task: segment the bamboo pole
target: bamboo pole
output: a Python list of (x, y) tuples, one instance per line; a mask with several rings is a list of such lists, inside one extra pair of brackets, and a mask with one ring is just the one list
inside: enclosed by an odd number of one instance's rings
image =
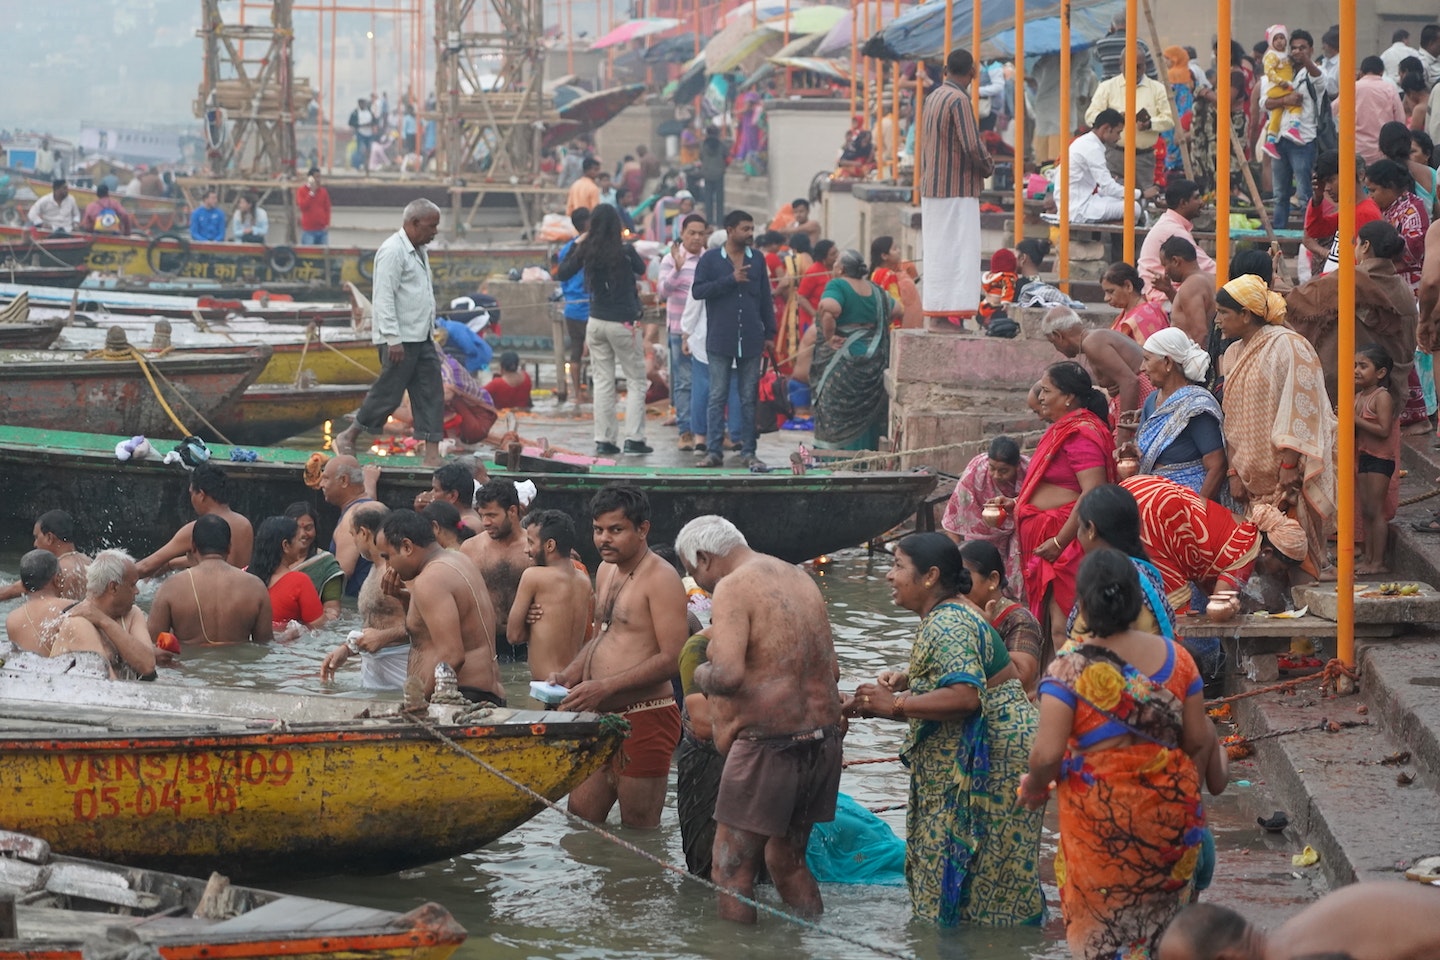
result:
[(1056, 267), (1060, 288), (1068, 295), (1070, 288), (1070, 192), (1069, 147), (1072, 134), (1071, 51), (1071, 0), (1060, 0), (1060, 114), (1061, 140), (1058, 182), (1058, 249)]
[[(858, 0), (850, 0), (852, 25), (852, 36), (850, 56), (850, 85), (849, 118), (852, 123), (856, 112), (858, 90), (861, 82), (858, 54), (859, 13)], [(953, 1), (947, 0), (947, 4)]]
[(1152, 60), (1166, 93), (1167, 99), (1175, 125), (1173, 129), (1173, 136), (1181, 158), (1182, 166), (1186, 179), (1194, 180), (1193, 165), (1190, 154), (1190, 140), (1183, 138), (1180, 123), (1180, 115), (1173, 87), (1162, 73), (1159, 60), (1155, 59), (1161, 49), (1159, 36), (1149, 0), (1142, 0), (1143, 10), (1148, 24), (1152, 45)]
[(1230, 215), (1231, 148), (1232, 130), (1231, 123), (1232, 77), (1232, 27), (1231, 0), (1217, 0), (1216, 90), (1217, 94), (1216, 110), (1217, 144), (1215, 162), (1216, 247), (1217, 279), (1224, 281), (1228, 276), (1230, 253), (1229, 221)]
[(1123, 258), (1125, 262), (1133, 264), (1135, 259), (1135, 239), (1134, 234), (1136, 223), (1134, 196), (1137, 182), (1136, 159), (1136, 138), (1138, 125), (1136, 118), (1136, 86), (1138, 82), (1136, 58), (1138, 47), (1138, 28), (1137, 5), (1131, 0), (1127, 4), (1126, 16), (1125, 91), (1124, 173), (1125, 200), (1123, 222)]
[(921, 152), (924, 128), (923, 119), (924, 86), (926, 74), (924, 61), (917, 61), (913, 118), (915, 134), (915, 147), (912, 174), (912, 187), (911, 204), (915, 207), (920, 207)]
[(1025, 0), (1015, 0), (1015, 58), (1014, 89), (1015, 110), (1013, 136), (1015, 146), (1012, 167), (1014, 206), (1014, 240), (1017, 245), (1024, 239), (1024, 221), (1025, 177), (1024, 172), (1025, 150), (1025, 66), (1024, 62)]
[[(1354, 380), (1343, 374), (1355, 352), (1355, 316), (1356, 266), (1351, 252), (1355, 230), (1357, 172), (1354, 149), (1344, 148), (1340, 151), (1339, 231), (1339, 300), (1338, 345), (1339, 375), (1337, 469), (1337, 655), (1347, 666), (1355, 663), (1355, 622), (1354, 593), (1350, 586), (1354, 580), (1355, 486)], [(1339, 0), (1340, 63), (1357, 64), (1355, 3)], [(1354, 84), (1344, 82), (1340, 85), (1338, 128), (1343, 131), (1355, 131), (1357, 122)]]

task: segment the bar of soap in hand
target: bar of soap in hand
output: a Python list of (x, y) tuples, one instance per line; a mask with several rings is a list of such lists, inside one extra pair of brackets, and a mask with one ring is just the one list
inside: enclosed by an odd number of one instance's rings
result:
[(542, 681), (530, 681), (530, 693), (531, 697), (543, 703), (550, 704), (558, 704), (563, 701), (568, 694), (569, 690), (563, 686)]

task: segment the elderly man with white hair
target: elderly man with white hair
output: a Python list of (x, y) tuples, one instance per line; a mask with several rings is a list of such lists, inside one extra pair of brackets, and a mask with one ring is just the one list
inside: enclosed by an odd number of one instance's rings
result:
[(435, 303), (429, 262), (424, 247), (436, 237), (441, 213), (437, 205), (422, 197), (405, 206), (402, 228), (385, 240), (375, 254), (373, 274), (373, 339), (379, 349), (382, 371), (356, 414), (354, 423), (334, 438), (333, 447), (338, 454), (351, 455), (362, 429), (378, 435), (408, 390), (416, 438), (425, 441), (424, 466), (440, 465), (439, 442), (443, 437), (444, 395), (440, 356), (432, 340), (435, 317)]
[[(1145, 352), (1132, 338), (1114, 329), (1089, 328), (1074, 310), (1064, 305), (1050, 308), (1041, 320), (1040, 331), (1066, 358), (1075, 359), (1082, 356), (1097, 385), (1111, 395), (1111, 428), (1133, 435), (1135, 419), (1145, 399), (1154, 389), (1141, 370)], [(1134, 416), (1121, 418), (1132, 411)]]
[(146, 615), (135, 603), (139, 573), (134, 559), (125, 551), (112, 549), (101, 552), (92, 560), (86, 572), (87, 597), (67, 611), (50, 655), (54, 657), (83, 653), (96, 653), (106, 662), (112, 679), (154, 679), (156, 665), (155, 648), (148, 631)]
[[(801, 916), (816, 917), (824, 910), (819, 889), (805, 862), (806, 848), (813, 824), (834, 819), (842, 757), (839, 671), (824, 601), (812, 579), (802, 569), (751, 549), (740, 531), (723, 517), (708, 515), (689, 521), (676, 538), (675, 549), (698, 584), (714, 595), (705, 663), (695, 668), (694, 683), (707, 698), (715, 746), (726, 759), (713, 814), (717, 824), (711, 879), (724, 888), (752, 898), (759, 864), (766, 863), (781, 899)], [(722, 918), (754, 924), (755, 909), (722, 894), (718, 904)]]

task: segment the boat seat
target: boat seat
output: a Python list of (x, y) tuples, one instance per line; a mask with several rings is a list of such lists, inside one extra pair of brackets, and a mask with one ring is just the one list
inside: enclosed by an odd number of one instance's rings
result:
[(395, 916), (393, 912), (301, 897), (285, 896), (235, 917), (210, 926), (209, 932), (216, 935), (273, 931), (297, 932), (350, 930), (386, 926)]
[(163, 901), (157, 894), (131, 889), (129, 878), (123, 874), (100, 867), (74, 863), (50, 864), (43, 888), (51, 893), (147, 912), (157, 909)]

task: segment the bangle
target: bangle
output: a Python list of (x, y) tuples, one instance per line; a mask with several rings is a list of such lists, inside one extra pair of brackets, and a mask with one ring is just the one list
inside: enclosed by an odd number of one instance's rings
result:
[(1052, 537), (1051, 540), (1056, 546), (1058, 550), (1063, 550), (1065, 546), (1059, 542), (1058, 537)]
[(1287, 464), (1282, 461), (1280, 464), (1280, 469), (1285, 470), (1294, 470), (1298, 469), (1298, 461), (1291, 464)]
[(893, 716), (897, 719), (908, 719), (905, 708), (905, 702), (913, 695), (908, 692), (902, 692), (894, 697), (892, 710)]

